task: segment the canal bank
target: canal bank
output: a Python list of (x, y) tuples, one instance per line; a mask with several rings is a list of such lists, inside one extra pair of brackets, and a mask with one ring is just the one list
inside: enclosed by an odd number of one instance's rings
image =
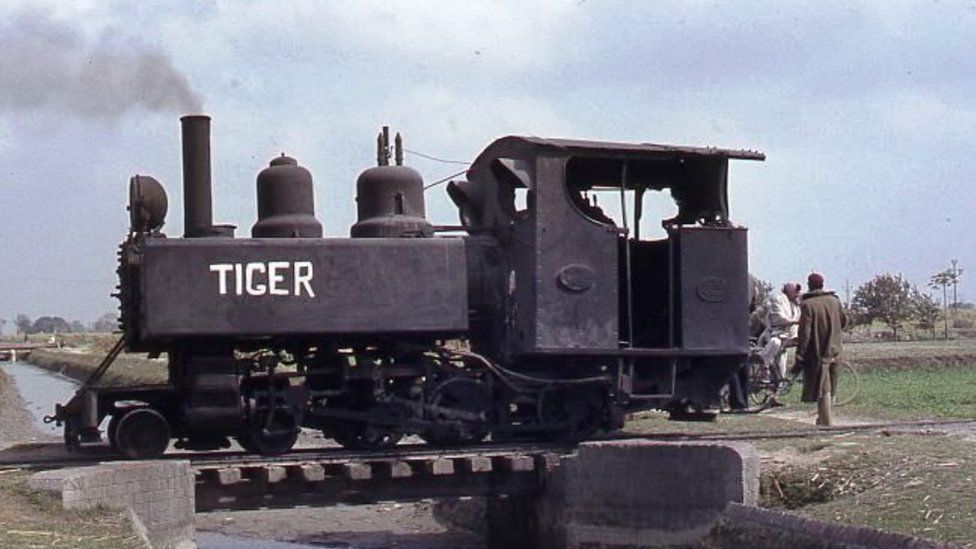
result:
[[(116, 359), (100, 381), (101, 385), (118, 385), (165, 382), (167, 378), (167, 364), (165, 359), (150, 359), (142, 355), (127, 355), (123, 354)], [(70, 349), (53, 350), (39, 349), (32, 353), (30, 363), (40, 368), (60, 374), (78, 381), (84, 381), (98, 366), (105, 357), (105, 353), (78, 352)]]
[[(200, 549), (220, 549), (241, 547), (295, 549), (326, 547), (357, 549), (392, 547), (411, 549), (445, 549), (457, 547), (485, 547), (481, 536), (464, 532), (451, 532), (435, 520), (431, 510), (432, 502), (418, 502), (261, 511), (202, 513), (196, 515), (197, 542)], [(60, 431), (42, 423), (43, 415), (52, 413), (55, 403), (68, 401), (79, 384), (101, 360), (101, 356), (67, 351), (44, 351), (32, 357), (32, 362), (0, 363), (0, 437), (10, 443), (60, 439)], [(127, 366), (120, 371), (126, 380), (139, 376), (152, 376), (165, 369), (155, 361), (127, 357)], [(329, 444), (318, 432), (306, 430), (303, 434), (304, 444), (319, 446)], [(12, 530), (31, 530), (28, 524), (9, 524)]]
[(31, 428), (42, 437), (53, 438), (60, 438), (61, 430), (52, 423), (44, 423), (42, 418), (54, 412), (54, 404), (66, 402), (73, 395), (80, 382), (56, 372), (40, 368), (30, 362), (19, 362), (0, 362), (0, 368), (16, 389), (17, 399), (20, 408), (27, 411)]

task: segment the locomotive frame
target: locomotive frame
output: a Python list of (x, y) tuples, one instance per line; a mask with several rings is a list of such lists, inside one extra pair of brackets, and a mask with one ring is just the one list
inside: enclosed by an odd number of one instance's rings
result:
[[(314, 212), (311, 175), (293, 159), (279, 156), (258, 177), (258, 219), (249, 238), (234, 238), (234, 227), (212, 224), (209, 116), (183, 116), (184, 237), (165, 238), (166, 193), (156, 179), (139, 175), (130, 180), (130, 230), (119, 251), (120, 342), (93, 377), (56, 415), (70, 446), (101, 440), (100, 423), (108, 417), (107, 439), (123, 455), (142, 458), (160, 455), (172, 439), (188, 450), (225, 447), (233, 437), (248, 451), (274, 455), (291, 449), (301, 428), (315, 428), (349, 448), (384, 448), (416, 433), (435, 445), (530, 437), (581, 439), (600, 429), (618, 429), (628, 411), (656, 406), (680, 416), (710, 413), (722, 386), (748, 355), (748, 276), (746, 230), (731, 223), (728, 212), (727, 177), (728, 159), (764, 160), (762, 153), (738, 150), (515, 137), (498, 138), (475, 159), (463, 180), (449, 182), (447, 192), (460, 211), (460, 227), (437, 227), (426, 221), (422, 178), (403, 164), (400, 135), (392, 148), (386, 128), (378, 137), (378, 166), (364, 171), (357, 183), (358, 220), (347, 238), (324, 238)], [(168, 357), (168, 382), (163, 385), (117, 388), (99, 387), (97, 378), (123, 348)], [(677, 216), (663, 221), (666, 238), (642, 241), (639, 231), (644, 193), (668, 190), (678, 207)], [(612, 221), (588, 195), (598, 190), (613, 190), (620, 198), (622, 221)]]

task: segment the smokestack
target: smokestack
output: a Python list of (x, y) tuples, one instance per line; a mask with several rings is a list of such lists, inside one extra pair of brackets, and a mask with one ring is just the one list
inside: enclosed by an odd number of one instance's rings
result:
[(212, 189), (210, 143), (210, 117), (205, 115), (188, 115), (181, 117), (182, 131), (184, 213), (184, 237), (189, 238), (208, 236), (212, 231), (213, 222), (212, 215)]

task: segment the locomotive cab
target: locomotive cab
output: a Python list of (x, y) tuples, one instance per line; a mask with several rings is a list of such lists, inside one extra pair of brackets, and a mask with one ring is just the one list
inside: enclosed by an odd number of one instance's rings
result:
[[(761, 153), (718, 149), (509, 137), (493, 142), (472, 165), (467, 182), (453, 184), (449, 191), (461, 210), (461, 220), (474, 235), (488, 231), (495, 234), (509, 259), (501, 283), (505, 295), (504, 314), (498, 315), (494, 353), (513, 363), (547, 364), (555, 369), (582, 362), (617, 373), (618, 398), (662, 406), (687, 401), (702, 409), (714, 403), (724, 382), (747, 355), (747, 229), (733, 225), (728, 216), (727, 169), (729, 158), (763, 160)], [(663, 238), (640, 238), (645, 197), (654, 191), (669, 192), (677, 214), (661, 222)]]

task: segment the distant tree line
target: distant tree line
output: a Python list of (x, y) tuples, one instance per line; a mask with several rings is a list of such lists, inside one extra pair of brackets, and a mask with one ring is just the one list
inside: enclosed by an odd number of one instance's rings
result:
[[(958, 268), (957, 262), (953, 260), (949, 269), (935, 273), (930, 277), (927, 286), (932, 289), (941, 289), (942, 303), (906, 280), (899, 274), (882, 273), (857, 288), (847, 306), (852, 325), (862, 325), (880, 321), (891, 329), (893, 339), (899, 339), (899, 332), (906, 323), (914, 323), (916, 327), (930, 331), (934, 339), (941, 318), (944, 338), (949, 338), (949, 321), (950, 311), (972, 309), (974, 304), (958, 302), (957, 288), (963, 271)], [(949, 302), (950, 288), (952, 303)]]
[[(919, 329), (929, 331), (932, 338), (949, 336), (950, 317), (957, 311), (976, 309), (976, 304), (958, 301), (958, 287), (963, 271), (954, 259), (948, 269), (934, 273), (926, 284), (929, 289), (938, 290), (941, 294), (941, 302), (898, 274), (883, 273), (860, 285), (844, 305), (850, 327), (868, 325), (879, 321), (891, 330), (892, 338), (897, 340), (907, 324)], [(750, 295), (754, 297), (753, 304), (758, 304), (758, 308), (753, 307), (750, 317), (750, 332), (754, 337), (763, 331), (768, 297), (774, 293), (774, 287), (767, 282), (750, 276)], [(955, 316), (952, 324), (957, 328), (971, 328), (969, 320)]]
[(69, 321), (59, 316), (41, 316), (34, 319), (22, 313), (15, 316), (14, 324), (18, 334), (57, 334), (99, 332), (111, 332), (117, 330), (118, 326), (117, 316), (113, 313), (107, 313), (87, 325), (77, 320)]

